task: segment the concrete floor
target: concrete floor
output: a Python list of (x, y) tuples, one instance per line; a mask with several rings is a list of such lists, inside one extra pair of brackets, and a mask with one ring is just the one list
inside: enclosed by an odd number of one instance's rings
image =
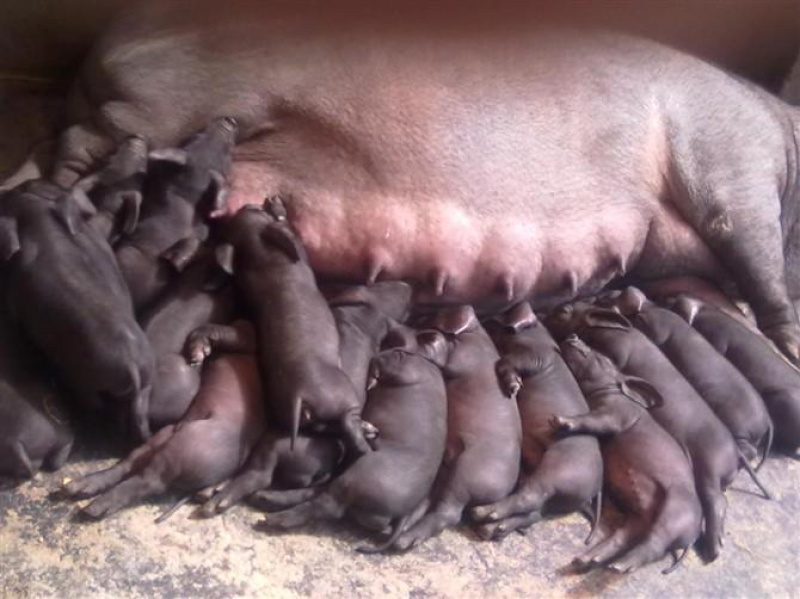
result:
[[(112, 463), (110, 448), (83, 444), (62, 472), (42, 475), (17, 490), (0, 492), (0, 597), (159, 597), (302, 596), (475, 597), (595, 595), (658, 597), (800, 597), (800, 463), (782, 457), (769, 460), (762, 471), (762, 478), (776, 497), (771, 503), (751, 494), (752, 484), (741, 474), (728, 494), (730, 503), (725, 548), (718, 562), (704, 566), (693, 552), (679, 570), (665, 577), (657, 565), (625, 577), (601, 570), (582, 577), (565, 573), (565, 566), (583, 547), (582, 540), (589, 528), (581, 517), (571, 516), (538, 524), (525, 536), (515, 534), (499, 544), (479, 541), (466, 530), (449, 532), (404, 556), (367, 556), (352, 552), (352, 545), (362, 537), (349, 525), (320, 525), (297, 534), (274, 536), (252, 529), (260, 515), (242, 506), (212, 521), (191, 520), (188, 506), (160, 526), (152, 521), (173, 498), (127, 510), (100, 523), (83, 523), (74, 518), (77, 506), (48, 499), (63, 480)], [(58, 109), (59, 99), (34, 86), (0, 83), (0, 178), (22, 158), (28, 145), (46, 135), (55, 120), (47, 115)]]

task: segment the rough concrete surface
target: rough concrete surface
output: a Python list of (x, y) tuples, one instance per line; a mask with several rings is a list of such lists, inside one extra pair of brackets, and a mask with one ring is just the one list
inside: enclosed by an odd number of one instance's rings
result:
[[(724, 551), (717, 562), (704, 566), (693, 551), (676, 572), (663, 577), (660, 564), (624, 577), (604, 570), (581, 576), (564, 574), (565, 565), (581, 550), (588, 527), (583, 517), (571, 516), (538, 524), (524, 536), (515, 534), (500, 543), (481, 542), (466, 530), (448, 532), (404, 556), (359, 555), (351, 548), (364, 538), (355, 528), (345, 524), (323, 524), (288, 535), (273, 535), (253, 529), (261, 516), (244, 506), (211, 521), (190, 520), (191, 507), (185, 507), (159, 526), (152, 521), (175, 497), (135, 507), (96, 524), (75, 519), (77, 505), (48, 498), (65, 477), (74, 477), (112, 463), (110, 448), (82, 444), (67, 466), (56, 474), (41, 474), (15, 491), (0, 491), (0, 597), (220, 597), (243, 596), (288, 597), (302, 596), (471, 597), (545, 597), (603, 595), (625, 597), (800, 597), (800, 463), (779, 456), (767, 462), (760, 476), (776, 497), (771, 503), (752, 494), (753, 484), (741, 473), (728, 493), (729, 507)], [(0, 84), (0, 173), (8, 171), (53, 120), (42, 117), (42, 108), (54, 109), (59, 100), (33, 87), (30, 103), (19, 96), (26, 86)]]

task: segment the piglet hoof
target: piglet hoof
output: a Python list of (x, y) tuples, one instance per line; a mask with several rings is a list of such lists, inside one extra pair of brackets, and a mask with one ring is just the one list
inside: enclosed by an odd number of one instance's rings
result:
[(477, 506), (470, 509), (469, 514), (472, 519), (476, 521), (496, 521), (499, 517), (499, 515), (490, 504), (484, 506)]
[(196, 368), (201, 366), (207, 358), (211, 356), (212, 350), (211, 343), (209, 338), (203, 335), (192, 333), (187, 340), (185, 355), (189, 365)]
[(553, 431), (557, 433), (567, 433), (571, 431), (573, 427), (572, 422), (568, 419), (557, 416), (553, 416), (550, 420), (549, 423)]
[(503, 394), (510, 398), (515, 400), (522, 387), (522, 379), (515, 370), (503, 362), (501, 361), (497, 366), (497, 374), (500, 386)]

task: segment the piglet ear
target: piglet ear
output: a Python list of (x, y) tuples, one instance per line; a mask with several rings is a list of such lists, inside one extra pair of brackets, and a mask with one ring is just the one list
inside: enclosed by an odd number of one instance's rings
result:
[(662, 406), (664, 402), (663, 398), (659, 391), (650, 383), (643, 379), (636, 377), (628, 376), (619, 383), (620, 390), (623, 394), (634, 402), (646, 409), (653, 409)]
[(148, 155), (148, 160), (154, 162), (161, 162), (171, 164), (177, 166), (185, 166), (188, 161), (188, 154), (185, 150), (178, 148), (163, 148), (150, 151)]
[(18, 235), (17, 225), (15, 220), (9, 217), (0, 217), (0, 260), (7, 261), (11, 259), (20, 249), (20, 243)]
[(261, 238), (263, 242), (269, 245), (277, 247), (287, 255), (292, 261), (296, 262), (305, 261), (305, 252), (294, 233), (284, 224), (271, 224), (263, 228), (261, 234)]
[(498, 320), (510, 331), (517, 333), (521, 331), (537, 324), (538, 320), (533, 310), (528, 302), (521, 302), (501, 315)]
[(419, 353), (435, 364), (440, 368), (444, 369), (448, 362), (450, 347), (445, 337), (438, 330), (427, 330), (418, 332), (416, 336), (419, 346)]
[(702, 306), (702, 302), (694, 298), (685, 295), (681, 295), (674, 298), (670, 298), (667, 302), (668, 307), (687, 321), (691, 325), (692, 325)]
[(432, 319), (432, 325), (437, 329), (445, 333), (453, 335), (459, 335), (468, 331), (473, 330), (479, 326), (478, 320), (474, 310), (471, 305), (461, 305), (441, 309)]
[(594, 328), (605, 328), (627, 330), (632, 326), (629, 320), (624, 316), (611, 309), (601, 308), (592, 308), (585, 313), (584, 320), (587, 327)]
[(617, 300), (616, 303), (621, 313), (627, 315), (636, 315), (640, 313), (646, 304), (648, 300), (645, 294), (639, 289), (629, 285), (621, 294)]
[(215, 253), (215, 260), (217, 264), (223, 271), (229, 275), (234, 275), (234, 248), (230, 243), (225, 243), (217, 246), (214, 251)]

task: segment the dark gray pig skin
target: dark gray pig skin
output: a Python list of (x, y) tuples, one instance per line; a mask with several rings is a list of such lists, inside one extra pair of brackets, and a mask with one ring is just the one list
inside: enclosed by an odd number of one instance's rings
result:
[(508, 396), (516, 398), (522, 422), (522, 474), (512, 495), (495, 503), (472, 508), (469, 513), (473, 520), (482, 523), (477, 530), (483, 538), (501, 538), (515, 530), (526, 527), (542, 518), (542, 514), (578, 510), (597, 498), (595, 509), (599, 510), (599, 497), (602, 489), (603, 465), (597, 440), (593, 436), (577, 435), (564, 438), (555, 437), (547, 425), (554, 416), (569, 417), (588, 413), (588, 407), (575, 380), (561, 357), (557, 345), (544, 326), (538, 321), (529, 304), (522, 303), (507, 312), (484, 323), (501, 356), (495, 366), (501, 387)]
[[(411, 286), (402, 282), (380, 282), (370, 286), (338, 286), (324, 290), (339, 331), (341, 366), (352, 382), (362, 406), (366, 400), (369, 365), (379, 349), (380, 343), (389, 331), (390, 322), (402, 320), (407, 313), (411, 297)], [(300, 488), (307, 487), (328, 477), (343, 458), (340, 445), (332, 438), (298, 436), (296, 446), (291, 448), (291, 438), (271, 431), (259, 443), (243, 471), (202, 507), (201, 514), (207, 516), (225, 511), (244, 497), (272, 485), (276, 472), (295, 481), (286, 486)]]
[(800, 373), (783, 359), (762, 336), (712, 306), (691, 298), (678, 296), (671, 301), (672, 309), (683, 317), (747, 378), (759, 393), (765, 404), (774, 424), (775, 445), (782, 450), (797, 455), (800, 444)]
[(210, 250), (207, 254), (199, 258), (184, 271), (142, 317), (141, 324), (155, 354), (155, 368), (154, 383), (149, 406), (149, 419), (152, 430), (157, 430), (163, 426), (177, 422), (185, 414), (200, 386), (201, 376), (200, 368), (190, 364), (184, 354), (185, 344), (190, 334), (205, 324), (228, 324), (235, 317), (236, 303), (233, 285), (228, 276), (221, 272)]
[(260, 490), (269, 489), (276, 483), (287, 489), (304, 489), (325, 483), (334, 473), (345, 457), (345, 449), (340, 440), (330, 436), (313, 436), (299, 435), (293, 444), (290, 436), (274, 431), (267, 431), (259, 441), (241, 472), (208, 499), (198, 510), (198, 515), (208, 517), (224, 512), (244, 498)]
[(675, 568), (701, 533), (702, 511), (695, 488), (692, 467), (682, 447), (649, 415), (648, 410), (664, 403), (657, 390), (645, 381), (622, 374), (608, 358), (592, 350), (575, 336), (569, 336), (561, 345), (564, 356), (591, 408), (591, 414), (568, 417), (555, 416), (552, 421), (554, 429), (561, 434), (587, 434), (600, 436), (606, 485), (617, 504), (623, 507), (626, 517), (625, 522), (609, 536), (593, 546), (575, 560), (575, 565), (583, 569), (609, 564), (617, 572), (626, 573), (663, 558), (667, 553), (683, 552), (664, 573)]
[(141, 137), (133, 136), (125, 139), (100, 170), (78, 182), (71, 190), (73, 194), (85, 197), (96, 208), (96, 212), (89, 220), (89, 224), (113, 245), (122, 235), (132, 235), (138, 223), (142, 201), (142, 190), (147, 169), (148, 155), (146, 143)]
[(374, 359), (370, 368), (371, 385), (363, 416), (378, 427), (380, 434), (374, 441), (375, 450), (359, 458), (323, 490), (308, 489), (297, 492), (262, 491), (254, 494), (251, 503), (272, 509), (277, 505), (300, 504), (266, 517), (265, 526), (274, 529), (287, 529), (297, 527), (315, 519), (339, 519), (347, 515), (359, 521), (390, 522), (393, 534), (382, 545), (371, 550), (387, 550), (427, 505), (427, 498), (443, 457), (447, 432), (447, 397), (440, 366), (447, 357), (446, 343), (438, 332), (424, 333), (424, 343), (418, 344), (413, 332), (407, 331), (401, 342), (382, 352)]
[(441, 309), (424, 323), (445, 335), (449, 350), (448, 359), (443, 371), (447, 388), (448, 418), (447, 450), (431, 498), (431, 507), (422, 519), (400, 535), (392, 547), (404, 551), (461, 522), (465, 508), (494, 503), (508, 496), (513, 490), (519, 475), (522, 434), (519, 412), (515, 401), (504, 395), (498, 383), (495, 364), (500, 357), (491, 339), (481, 325), (471, 306), (455, 306)]
[(65, 495), (78, 499), (96, 497), (81, 511), (87, 516), (97, 519), (103, 518), (139, 500), (169, 491), (177, 491), (190, 495), (228, 480), (241, 466), (266, 427), (265, 409), (256, 361), (252, 355), (222, 354), (205, 363), (201, 388), (186, 414), (177, 424), (164, 427), (147, 442), (114, 466), (69, 482), (62, 488)]
[(69, 392), (70, 399), (84, 407), (109, 409), (142, 440), (150, 436), (147, 416), (154, 366), (154, 356), (148, 341), (135, 319), (129, 294), (107, 240), (85, 222), (78, 202), (67, 192), (45, 181), (37, 180), (26, 183), (5, 194), (0, 205), (0, 267), (5, 272), (7, 296), (12, 316), (52, 365), (58, 378)]
[(773, 436), (773, 425), (763, 400), (747, 379), (699, 333), (678, 315), (649, 301), (641, 291), (633, 287), (628, 287), (619, 294), (610, 294), (599, 300), (597, 304), (615, 308), (625, 316), (659, 348), (706, 402), (718, 417), (729, 429), (746, 459), (751, 460), (760, 455), (762, 463), (768, 454)]
[(800, 327), (790, 297), (800, 297), (798, 138), (800, 111), (751, 84), (698, 59), (657, 43), (614, 32), (543, 30), (537, 2), (404, 3), (389, 11), (369, 0), (299, 3), (268, 1), (161, 0), (133, 5), (100, 39), (85, 63), (72, 95), (68, 126), (61, 138), (53, 179), (67, 186), (126, 134), (140, 133), (155, 147), (172, 146), (219, 114), (231, 115), (240, 123), (242, 143), (232, 173), (231, 210), (273, 194), (292, 198), (290, 216), (319, 276), (358, 282), (380, 278), (414, 281), (423, 300), (467, 303), (495, 309), (530, 297), (539, 306), (595, 293), (623, 272), (650, 278), (689, 274), (735, 282), (766, 334), (788, 355), (800, 360)]
[(151, 151), (148, 157), (149, 162), (148, 173), (144, 186), (145, 201), (135, 230), (121, 239), (115, 246), (115, 253), (124, 277), (128, 284), (137, 313), (143, 311), (159, 296), (174, 277), (174, 273), (186, 267), (209, 234), (206, 219), (224, 209), (227, 190), (227, 177), (237, 130), (236, 122), (229, 118), (221, 118), (213, 121), (202, 131), (194, 135), (183, 147)]
[(49, 470), (57, 470), (65, 463), (71, 451), (74, 440), (59, 393), (55, 386), (47, 380), (49, 376), (41, 356), (35, 351), (16, 324), (10, 319), (4, 307), (0, 307), (0, 488), (31, 478), (42, 468)]
[(610, 309), (601, 308), (582, 302), (562, 306), (551, 313), (546, 322), (548, 328), (556, 339), (563, 339), (570, 334), (577, 334), (593, 349), (606, 355), (623, 373), (641, 378), (651, 383), (664, 399), (663, 404), (651, 411), (653, 418), (673, 436), (692, 461), (697, 492), (702, 504), (705, 526), (703, 537), (705, 555), (710, 560), (716, 559), (722, 545), (727, 501), (723, 491), (730, 484), (744, 460), (731, 434), (706, 403), (653, 343), (632, 325), (624, 316)]
[(367, 286), (355, 286), (339, 287), (335, 289), (323, 290), (333, 313), (339, 335), (341, 367), (351, 380), (362, 405), (366, 399), (366, 386), (370, 361), (379, 351), (381, 342), (388, 332), (392, 321), (402, 322), (408, 313), (413, 289), (409, 284), (399, 281), (386, 281)]
[[(270, 197), (263, 206), (248, 206), (225, 222), (225, 243), (218, 246), (218, 262), (234, 279), (255, 326), (260, 367), (270, 405), (278, 425), (295, 437), (300, 429), (314, 423), (315, 427), (331, 425), (342, 433), (350, 451), (357, 455), (368, 453), (370, 447), (364, 435), (364, 424), (361, 419), (362, 405), (352, 383), (341, 367), (339, 335), (332, 312), (320, 291), (302, 245), (286, 221), (282, 200)], [(203, 357), (190, 348), (190, 354)]]

